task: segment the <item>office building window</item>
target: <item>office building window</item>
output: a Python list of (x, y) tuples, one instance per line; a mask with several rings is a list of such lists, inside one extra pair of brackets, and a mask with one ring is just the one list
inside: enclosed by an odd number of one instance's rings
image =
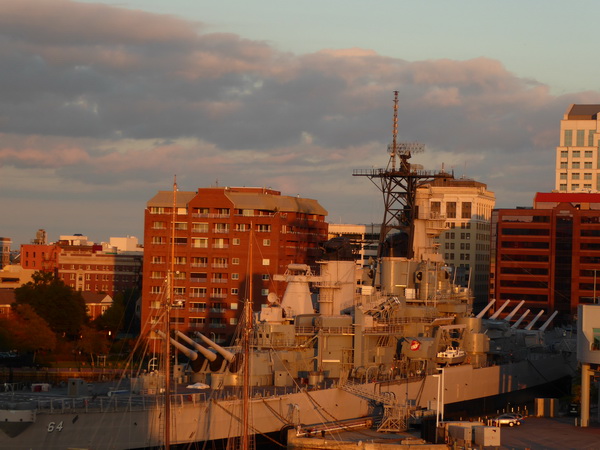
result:
[(572, 165), (572, 169), (580, 169), (580, 162), (573, 162)]
[(580, 151), (578, 150), (574, 150), (573, 153), (573, 158), (579, 158), (580, 156)]
[(584, 144), (585, 130), (577, 130), (577, 141), (576, 146), (580, 147), (585, 145)]
[(572, 184), (571, 187), (572, 190), (575, 190), (580, 188), (580, 185), (578, 184)]
[(568, 151), (566, 150), (562, 150), (560, 153), (560, 157), (563, 158), (568, 158)]
[(592, 180), (592, 173), (584, 173), (584, 180)]
[[(588, 130), (588, 141), (587, 146), (591, 147), (594, 146), (594, 138), (595, 130)], [(591, 155), (590, 156), (591, 158)]]
[(573, 173), (572, 175), (572, 179), (575, 180), (579, 180), (580, 178), (580, 174), (578, 173)]
[(584, 162), (584, 168), (587, 169), (592, 169), (592, 162)]
[(566, 191), (567, 189), (567, 184), (560, 184), (559, 189), (561, 191)]
[(572, 137), (573, 131), (571, 130), (565, 130), (564, 133), (564, 146), (572, 146)]
[(560, 173), (560, 180), (566, 180), (567, 178), (567, 173)]
[(563, 169), (567, 169), (568, 167), (568, 163), (566, 162), (560, 162), (560, 168)]
[(592, 158), (593, 156), (593, 152), (590, 150), (586, 150), (584, 153), (584, 157), (587, 158)]

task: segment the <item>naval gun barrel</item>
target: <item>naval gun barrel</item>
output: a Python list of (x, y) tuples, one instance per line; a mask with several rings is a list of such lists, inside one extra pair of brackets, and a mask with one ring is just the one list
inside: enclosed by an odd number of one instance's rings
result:
[(485, 314), (492, 306), (496, 301), (496, 299), (492, 299), (486, 306), (476, 317), (479, 318), (483, 318)]
[(525, 302), (526, 301), (522, 300), (521, 301), (505, 318), (506, 321), (509, 322), (521, 307)]
[(524, 313), (514, 324), (511, 328), (516, 329), (525, 318), (530, 312), (530, 309), (527, 309)]
[(558, 313), (558, 311), (555, 311), (548, 319), (539, 329), (541, 331), (545, 331), (549, 325)]
[(538, 320), (542, 315), (544, 312), (544, 310), (540, 310), (536, 316), (534, 318), (525, 328), (525, 330), (532, 330), (533, 327)]
[[(191, 360), (193, 361), (197, 359), (198, 357), (198, 353), (188, 348), (172, 338), (169, 338), (172, 345), (182, 352), (184, 354)], [(163, 339), (167, 339), (165, 333), (159, 330), (155, 330), (158, 335)]]
[(235, 355), (217, 344), (212, 341), (199, 332), (194, 333), (199, 337), (208, 345), (217, 351), (226, 361), (230, 363), (234, 360), (235, 356)]
[(502, 312), (508, 305), (510, 302), (510, 300), (508, 300), (489, 318), (493, 320), (497, 319)]
[(217, 357), (215, 353), (207, 349), (196, 342), (180, 331), (176, 330), (175, 332), (177, 336), (189, 344), (196, 350), (199, 352), (210, 361), (214, 361)]

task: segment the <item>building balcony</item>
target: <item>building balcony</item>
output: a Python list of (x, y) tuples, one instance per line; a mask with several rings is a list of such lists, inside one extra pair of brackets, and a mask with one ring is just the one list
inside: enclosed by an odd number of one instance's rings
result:
[(228, 279), (218, 278), (212, 278), (211, 281), (213, 283), (219, 284), (221, 283), (223, 284), (228, 282)]

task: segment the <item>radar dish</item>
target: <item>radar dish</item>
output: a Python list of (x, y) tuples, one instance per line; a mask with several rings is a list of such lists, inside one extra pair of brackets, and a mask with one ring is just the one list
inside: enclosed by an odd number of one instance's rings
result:
[(276, 293), (272, 292), (270, 292), (267, 297), (268, 302), (271, 304), (275, 304), (279, 303), (279, 299)]

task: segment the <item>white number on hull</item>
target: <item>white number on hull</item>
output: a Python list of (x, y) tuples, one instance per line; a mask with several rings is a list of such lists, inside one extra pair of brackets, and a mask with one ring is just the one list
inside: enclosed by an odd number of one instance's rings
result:
[(50, 433), (51, 433), (54, 431), (62, 431), (63, 427), (63, 421), (58, 422), (60, 423), (50, 422), (48, 425), (47, 431)]

